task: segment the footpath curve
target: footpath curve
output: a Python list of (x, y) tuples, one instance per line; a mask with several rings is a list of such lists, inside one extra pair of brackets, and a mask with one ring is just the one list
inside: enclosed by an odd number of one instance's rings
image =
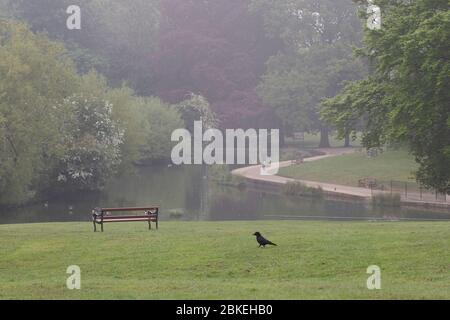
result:
[[(232, 171), (232, 175), (242, 177), (254, 182), (269, 183), (281, 185), (291, 182), (300, 182), (309, 187), (318, 188), (322, 188), (325, 194), (344, 199), (353, 199), (366, 201), (370, 201), (373, 195), (387, 193), (386, 191), (376, 190), (372, 190), (364, 188), (348, 186), (330, 183), (312, 181), (290, 178), (277, 175), (261, 175), (261, 165), (256, 165), (237, 169)], [(413, 199), (401, 195), (401, 201), (402, 205), (417, 207), (431, 207), (439, 209), (450, 210), (450, 202), (446, 200), (445, 202), (429, 199), (417, 200), (420, 195), (416, 195)], [(317, 161), (326, 158), (349, 154), (357, 152), (358, 148), (320, 148), (316, 150), (324, 155), (305, 158), (303, 162), (308, 162)], [(280, 168), (288, 167), (293, 165), (293, 161), (284, 161), (279, 163)]]
[[(289, 182), (300, 182), (309, 187), (318, 188), (322, 188), (325, 193), (327, 193), (345, 197), (359, 198), (367, 200), (372, 197), (372, 193), (369, 189), (347, 186), (337, 184), (327, 183), (296, 179), (274, 175), (261, 175), (261, 165), (256, 165), (237, 169), (232, 171), (232, 175), (239, 176), (250, 180), (264, 182), (279, 184), (285, 184)], [(321, 148), (316, 150), (324, 154), (325, 155), (316, 156), (304, 159), (304, 162), (309, 162), (321, 160), (326, 158), (333, 157), (356, 152), (356, 148)], [(279, 167), (282, 168), (288, 167), (292, 165), (294, 161), (284, 161), (279, 163)]]

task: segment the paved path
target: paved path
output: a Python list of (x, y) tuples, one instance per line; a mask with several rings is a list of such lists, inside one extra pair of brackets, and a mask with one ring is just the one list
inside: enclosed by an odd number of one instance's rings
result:
[[(349, 197), (370, 200), (373, 194), (387, 193), (386, 191), (374, 190), (363, 188), (340, 185), (338, 184), (301, 180), (275, 175), (261, 175), (261, 166), (259, 165), (235, 169), (231, 174), (253, 180), (270, 182), (280, 184), (285, 184), (289, 182), (300, 182), (309, 187), (322, 188), (325, 193), (331, 194), (343, 197)], [(304, 159), (305, 162), (317, 161), (322, 159), (347, 154), (354, 153), (358, 150), (355, 148), (325, 148), (316, 150), (324, 154), (325, 155), (312, 157)], [(431, 205), (444, 208), (450, 208), (450, 202), (435, 201), (432, 199), (417, 200), (419, 196), (417, 193), (413, 199), (401, 195), (401, 199), (404, 204), (411, 205)], [(292, 166), (294, 161), (285, 161), (280, 163), (280, 168)]]
[[(264, 181), (281, 184), (285, 184), (289, 182), (301, 182), (308, 186), (317, 188), (321, 187), (325, 192), (367, 199), (371, 198), (372, 194), (371, 190), (363, 188), (354, 187), (335, 184), (293, 179), (293, 178), (284, 177), (276, 175), (261, 175), (261, 166), (259, 165), (236, 169), (232, 171), (232, 175), (241, 176), (250, 179), (260, 181)], [(315, 149), (325, 154), (324, 155), (312, 157), (304, 159), (304, 162), (310, 162), (332, 157), (356, 152), (356, 148), (327, 148), (323, 149)], [(293, 161), (280, 162), (280, 168), (288, 167), (292, 165)]]

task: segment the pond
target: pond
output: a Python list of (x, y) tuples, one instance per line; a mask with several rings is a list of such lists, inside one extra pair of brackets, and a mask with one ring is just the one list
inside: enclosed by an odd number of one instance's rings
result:
[(434, 212), (426, 209), (408, 208), (374, 208), (364, 203), (323, 199), (301, 198), (292, 198), (258, 188), (249, 187), (244, 190), (231, 187), (224, 187), (202, 178), (201, 166), (175, 167), (156, 166), (139, 168), (135, 174), (124, 175), (110, 182), (103, 192), (73, 196), (69, 198), (59, 199), (15, 209), (0, 210), (0, 224), (47, 222), (89, 221), (93, 207), (161, 206), (161, 220), (198, 220), (221, 221), (231, 220), (322, 219), (343, 221), (356, 220), (450, 220), (450, 212)]

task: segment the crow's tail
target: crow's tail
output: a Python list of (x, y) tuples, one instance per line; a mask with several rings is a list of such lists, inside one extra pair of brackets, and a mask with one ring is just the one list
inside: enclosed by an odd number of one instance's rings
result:
[(270, 242), (269, 245), (277, 246), (278, 245), (272, 242)]

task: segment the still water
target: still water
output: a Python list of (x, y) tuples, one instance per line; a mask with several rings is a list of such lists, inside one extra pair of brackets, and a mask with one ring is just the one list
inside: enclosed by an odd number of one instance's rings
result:
[(85, 194), (63, 199), (55, 199), (50, 201), (12, 210), (0, 210), (0, 224), (44, 222), (89, 221), (91, 217), (91, 211), (93, 207), (161, 206), (161, 220), (199, 220), (222, 221), (226, 220), (293, 219), (368, 220), (389, 220), (406, 219), (419, 220), (450, 219), (450, 212), (435, 212), (424, 209), (396, 208), (375, 209), (363, 203), (322, 199), (300, 198), (292, 198), (250, 186), (243, 190), (232, 187), (224, 187), (202, 178), (201, 167), (170, 167), (158, 166), (141, 168), (134, 174), (128, 174), (111, 181), (102, 193)]

